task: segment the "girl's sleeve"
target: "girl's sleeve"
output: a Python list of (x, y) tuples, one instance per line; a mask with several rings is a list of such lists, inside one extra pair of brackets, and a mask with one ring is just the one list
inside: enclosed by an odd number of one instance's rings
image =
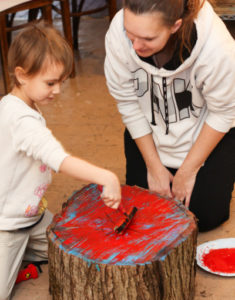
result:
[(65, 152), (64, 148), (62, 146), (52, 134), (50, 130), (46, 126), (44, 122), (40, 119), (30, 115), (26, 115), (20, 116), (11, 124), (11, 130), (13, 142), (13, 148), (18, 152), (23, 152), (28, 156), (41, 161), (55, 171), (58, 172), (61, 164), (63, 161), (69, 154)]
[(134, 139), (148, 134), (152, 132), (151, 128), (148, 121), (141, 110), (138, 98), (135, 90), (133, 74), (130, 69), (128, 60), (130, 59), (129, 49), (126, 47), (127, 43), (123, 36), (124, 33), (118, 32), (117, 27), (121, 25), (117, 23), (117, 19), (114, 19), (108, 32), (105, 39), (106, 54), (105, 63), (105, 74), (108, 88), (112, 96), (116, 99), (117, 103), (118, 109), (122, 117), (123, 122), (126, 126)]

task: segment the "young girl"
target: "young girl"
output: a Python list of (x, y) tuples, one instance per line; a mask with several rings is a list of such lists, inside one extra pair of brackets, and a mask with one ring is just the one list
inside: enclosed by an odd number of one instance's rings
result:
[(0, 166), (0, 287), (0, 300), (8, 299), (15, 282), (23, 258), (30, 261), (38, 261), (47, 259), (47, 250), (46, 229), (52, 218), (52, 214), (46, 210), (46, 201), (43, 196), (51, 180), (51, 169), (57, 172), (62, 172), (78, 179), (103, 185), (102, 197), (106, 205), (116, 209), (120, 203), (121, 195), (119, 180), (112, 172), (95, 166), (85, 161), (67, 154), (46, 126), (45, 120), (37, 108), (37, 104), (45, 105), (51, 102), (60, 91), (61, 85), (71, 72), (73, 59), (71, 50), (66, 42), (55, 29), (46, 25), (40, 24), (29, 27), (20, 32), (13, 42), (9, 50), (9, 71), (14, 83), (11, 93), (2, 98), (0, 102), (0, 143), (1, 147)]
[(114, 18), (106, 36), (106, 50), (105, 71), (107, 82), (110, 92), (117, 101), (119, 111), (127, 128), (125, 132), (126, 178), (127, 184), (142, 186), (170, 198), (174, 197), (181, 201), (196, 215), (200, 232), (210, 230), (229, 218), (229, 208), (235, 177), (235, 83), (235, 43), (225, 26), (208, 2), (204, 0), (124, 0), (124, 7)]

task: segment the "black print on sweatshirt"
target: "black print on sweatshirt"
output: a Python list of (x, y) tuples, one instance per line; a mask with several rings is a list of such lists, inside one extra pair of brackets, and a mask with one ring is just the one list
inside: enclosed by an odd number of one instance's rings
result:
[[(162, 119), (166, 122), (166, 106), (162, 90), (162, 86), (161, 86), (158, 84), (153, 82), (153, 106), (154, 112), (161, 115)], [(173, 100), (172, 97), (167, 97), (167, 101), (168, 117), (168, 123), (174, 123), (177, 121), (176, 112), (176, 108)], [(169, 93), (169, 86), (167, 86), (167, 96)]]
[(134, 81), (134, 85), (136, 92), (136, 93), (138, 97), (142, 97), (148, 90), (149, 83), (148, 82), (148, 75), (146, 71), (140, 68), (141, 69), (137, 69), (134, 73), (134, 77), (135, 77)]
[(186, 86), (186, 81), (183, 79), (174, 79), (173, 83), (173, 87), (174, 91), (173, 92), (178, 110), (179, 115), (179, 119), (182, 120), (186, 118), (190, 118), (190, 112), (195, 117), (199, 117), (200, 112), (201, 110), (200, 108), (195, 106), (192, 102), (192, 97), (190, 81), (189, 80)]
[[(179, 120), (180, 121), (190, 117), (192, 115), (197, 118), (199, 117), (201, 111), (201, 107), (198, 107), (193, 104), (192, 99), (191, 86), (190, 81), (186, 82), (186, 80), (179, 78), (175, 78), (172, 83), (166, 86), (166, 93), (167, 97), (166, 104), (164, 100), (163, 89), (163, 84), (159, 85), (158, 83), (152, 82), (153, 94), (152, 93), (153, 101), (153, 109), (156, 114), (161, 115), (162, 119), (166, 122), (166, 115), (168, 119), (167, 122), (171, 123), (175, 123)], [(134, 84), (137, 96), (142, 97), (150, 88), (148, 79), (148, 75), (146, 71), (140, 68), (134, 72)], [(167, 114), (165, 113), (167, 108)], [(157, 124), (157, 117), (156, 122)]]

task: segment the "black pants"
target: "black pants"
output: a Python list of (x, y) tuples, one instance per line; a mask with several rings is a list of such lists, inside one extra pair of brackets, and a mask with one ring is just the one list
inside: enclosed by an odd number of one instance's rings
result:
[[(235, 127), (229, 131), (215, 148), (197, 174), (195, 185), (192, 194), (189, 208), (195, 215), (198, 220), (199, 231), (208, 231), (218, 226), (229, 218), (230, 204), (235, 178)], [(141, 154), (135, 142), (131, 137), (126, 128), (124, 136), (126, 163), (126, 185), (136, 185), (144, 188), (148, 188), (146, 166)], [(177, 169), (167, 168), (173, 175), (176, 173)]]

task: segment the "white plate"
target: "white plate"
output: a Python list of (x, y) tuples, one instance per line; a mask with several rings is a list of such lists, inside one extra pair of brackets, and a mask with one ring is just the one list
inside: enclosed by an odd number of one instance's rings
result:
[(211, 273), (223, 276), (235, 276), (235, 273), (228, 273), (216, 272), (211, 270), (204, 264), (203, 259), (203, 255), (209, 253), (210, 250), (213, 249), (231, 248), (235, 248), (235, 238), (226, 238), (224, 239), (220, 239), (204, 243), (198, 246), (197, 249), (196, 258), (198, 266), (199, 266), (203, 269)]

